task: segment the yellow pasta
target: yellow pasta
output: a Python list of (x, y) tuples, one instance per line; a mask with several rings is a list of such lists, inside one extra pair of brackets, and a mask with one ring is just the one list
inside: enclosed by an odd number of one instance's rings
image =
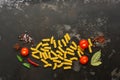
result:
[(51, 52), (54, 56), (58, 56), (57, 55), (52, 49)]
[(42, 42), (40, 42), (36, 47), (37, 50), (42, 44)]
[(48, 38), (46, 39), (42, 39), (43, 42), (49, 42), (51, 40)]
[(77, 51), (79, 57), (81, 57), (81, 55), (79, 51)]
[(47, 64), (43, 66), (46, 68), (47, 67), (51, 67), (53, 65), (51, 64)]
[(74, 50), (78, 49), (76, 48), (71, 45), (70, 48)]
[(47, 58), (45, 54), (43, 53), (41, 53), (44, 59), (46, 60)]
[(69, 41), (66, 36), (65, 34), (64, 36), (64, 40), (65, 38), (66, 43), (69, 43)]
[(33, 47), (29, 48), (34, 51), (38, 51), (37, 50), (36, 48), (31, 48)]
[(64, 59), (64, 61), (71, 63), (72, 63), (72, 61), (68, 59)]
[(58, 65), (57, 64), (57, 68), (59, 68), (63, 66), (63, 63), (62, 63)]
[(66, 36), (68, 39), (69, 41), (71, 39), (69, 34), (67, 33), (66, 32)]
[(42, 57), (43, 59), (42, 53), (39, 53), (41, 59)]
[(49, 58), (47, 53), (45, 51), (44, 54), (46, 57), (47, 60)]
[(52, 35), (50, 42), (50, 44), (53, 44), (54, 40), (54, 37)]
[(73, 57), (69, 59), (73, 61), (74, 60), (78, 60), (78, 58), (77, 57)]
[(78, 45), (78, 50), (83, 56), (84, 54), (84, 53), (80, 47)]
[(56, 40), (54, 40), (53, 44), (54, 48), (57, 48)]
[(66, 48), (67, 51), (73, 52), (75, 51), (69, 48)]
[(68, 46), (67, 45), (64, 39), (61, 40), (64, 46)]
[(63, 47), (60, 40), (58, 40), (58, 45), (59, 47)]
[(49, 52), (49, 50), (48, 49), (40, 48), (41, 51), (45, 52)]
[(57, 48), (63, 53), (65, 53), (65, 51), (60, 47)]
[(39, 58), (36, 54), (35, 56), (36, 53), (34, 52), (33, 51), (31, 56), (36, 59), (40, 59), (40, 56)]
[(72, 65), (72, 63), (67, 62), (63, 62), (64, 65)]
[(89, 37), (88, 42), (90, 46), (93, 46), (91, 39)]
[(62, 60), (65, 59), (59, 55), (57, 55), (58, 58)]
[(67, 58), (67, 55), (68, 54), (64, 53), (64, 59)]
[(51, 53), (49, 51), (48, 54), (49, 60), (51, 57)]
[(41, 60), (42, 62), (46, 64), (48, 64), (48, 62), (46, 60), (42, 59)]
[(61, 63), (61, 61), (59, 60), (53, 60), (53, 62), (57, 63)]
[(71, 66), (67, 66), (63, 68), (65, 69), (63, 70), (71, 69)]
[(77, 44), (73, 41), (72, 42), (73, 46), (76, 48), (77, 48)]
[(57, 63), (54, 63), (53, 71), (54, 70), (57, 68)]
[(57, 57), (54, 57), (50, 58), (50, 60), (55, 60), (59, 58)]
[(44, 47), (44, 49), (49, 50), (52, 48), (50, 47)]
[(60, 54), (62, 57), (63, 53), (61, 51), (57, 50), (56, 49), (56, 53)]
[(42, 47), (45, 47), (50, 45), (48, 43), (44, 43), (43, 45), (42, 43)]
[(74, 53), (67, 51), (66, 53), (73, 56), (76, 55)]
[(87, 47), (89, 48), (89, 52), (92, 53), (92, 49), (90, 45)]

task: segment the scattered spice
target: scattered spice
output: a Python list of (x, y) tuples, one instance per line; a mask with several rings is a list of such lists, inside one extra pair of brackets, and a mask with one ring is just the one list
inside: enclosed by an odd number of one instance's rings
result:
[(21, 48), (19, 43), (17, 43), (12, 47), (16, 50), (20, 50), (20, 48)]

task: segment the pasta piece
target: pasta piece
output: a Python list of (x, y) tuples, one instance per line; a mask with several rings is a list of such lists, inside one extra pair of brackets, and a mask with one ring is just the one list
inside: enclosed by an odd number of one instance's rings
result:
[(52, 49), (51, 52), (54, 56), (58, 56), (57, 55)]
[(80, 47), (78, 45), (78, 50), (83, 56), (84, 54), (84, 53)]
[(53, 62), (57, 63), (61, 63), (61, 61), (59, 60), (53, 60)]
[(53, 43), (54, 48), (57, 48), (56, 41), (55, 39)]
[(67, 66), (63, 68), (65, 69), (63, 70), (71, 69), (71, 66)]
[(63, 66), (63, 63), (62, 63), (58, 65), (57, 64), (57, 68), (59, 68)]
[(44, 64), (48, 64), (48, 62), (46, 60), (42, 59), (41, 60)]
[(68, 59), (64, 59), (64, 61), (71, 63), (72, 63), (72, 61)]
[(72, 65), (72, 63), (67, 62), (63, 62), (64, 65)]
[(59, 58), (57, 57), (54, 57), (50, 58), (50, 60), (55, 60)]
[(78, 49), (76, 48), (71, 45), (70, 48), (74, 50)]
[(81, 55), (79, 51), (77, 51), (79, 57), (81, 57)]
[(43, 59), (42, 53), (39, 53), (41, 59), (42, 57)]
[(90, 46), (93, 46), (91, 39), (89, 37), (88, 42)]
[(49, 50), (52, 48), (50, 47), (44, 47), (44, 49)]
[(69, 43), (69, 41), (66, 36), (65, 34), (64, 36), (64, 40), (65, 38), (66, 43)]
[(50, 45), (48, 43), (44, 43), (43, 45), (42, 43), (42, 47), (45, 47)]
[(78, 60), (78, 58), (77, 57), (73, 57), (69, 59), (73, 61), (74, 60)]
[(72, 42), (73, 46), (76, 48), (77, 48), (77, 44), (73, 41)]
[(65, 53), (65, 51), (60, 47), (57, 48), (63, 53)]
[(53, 44), (54, 40), (54, 37), (52, 35), (50, 42), (50, 44)]
[(51, 57), (51, 53), (49, 51), (48, 54), (49, 60)]
[(49, 50), (48, 49), (40, 48), (41, 51), (45, 52), (49, 52)]
[(67, 33), (66, 32), (66, 36), (68, 39), (69, 41), (71, 39), (69, 34)]
[(69, 48), (66, 48), (67, 51), (73, 52), (75, 51)]
[(53, 71), (54, 70), (57, 68), (57, 63), (54, 63)]
[(59, 55), (57, 55), (58, 58), (62, 60), (65, 59)]
[(92, 53), (92, 49), (90, 45), (87, 47), (89, 48), (89, 52)]
[(73, 56), (76, 55), (74, 53), (67, 51), (66, 53)]
[(61, 40), (64, 46), (68, 46), (67, 45), (64, 39)]
[(47, 58), (45, 54), (43, 53), (41, 53), (44, 59), (46, 60)]
[(59, 47), (63, 47), (60, 40), (58, 40), (58, 45)]
[(33, 47), (29, 48), (34, 51), (38, 51), (37, 50), (36, 48), (31, 48)]
[(36, 47), (37, 50), (42, 44), (42, 42), (40, 42)]
[(51, 64), (47, 63), (49, 64), (44, 65), (45, 69), (47, 67), (51, 67), (53, 65)]
[(57, 50), (56, 49), (56, 53), (60, 54), (62, 57), (63, 53), (61, 51)]
[(46, 39), (42, 39), (43, 42), (49, 42), (51, 40), (48, 38)]
[(47, 60), (49, 58), (47, 53), (45, 51), (44, 54), (46, 57)]
[(68, 54), (64, 53), (64, 59), (67, 58), (67, 55)]
[(33, 52), (32, 53), (32, 57), (36, 59), (40, 59), (41, 58), (36, 55), (35, 54), (37, 53)]

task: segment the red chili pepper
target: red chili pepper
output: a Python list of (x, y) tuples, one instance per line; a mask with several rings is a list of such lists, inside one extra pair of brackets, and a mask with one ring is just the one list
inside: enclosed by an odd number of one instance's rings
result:
[(34, 62), (29, 58), (27, 58), (28, 62), (36, 67), (40, 66), (39, 65), (38, 63)]

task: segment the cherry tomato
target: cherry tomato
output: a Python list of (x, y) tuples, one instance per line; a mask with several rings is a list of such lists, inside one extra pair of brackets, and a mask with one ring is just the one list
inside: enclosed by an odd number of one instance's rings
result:
[(88, 61), (88, 57), (84, 55), (84, 57), (83, 55), (80, 59), (80, 63), (82, 64), (86, 64)]
[(88, 48), (88, 41), (84, 39), (82, 40), (80, 40), (79, 44), (82, 49), (84, 49)]
[(26, 56), (30, 53), (29, 52), (28, 48), (24, 47), (21, 49), (21, 54), (22, 56)]

